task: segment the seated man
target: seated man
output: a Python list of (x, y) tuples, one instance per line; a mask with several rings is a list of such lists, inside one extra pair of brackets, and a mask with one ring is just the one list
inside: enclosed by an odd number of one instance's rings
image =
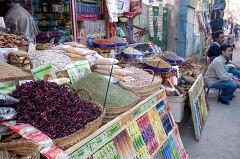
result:
[(225, 66), (226, 63), (229, 59), (231, 55), (231, 49), (232, 49), (230, 45), (225, 44), (220, 47), (221, 53), (221, 55), (217, 57), (213, 60), (208, 68), (206, 73), (205, 75), (205, 79), (207, 86), (212, 88), (221, 89), (222, 91), (221, 95), (218, 97), (220, 102), (224, 104), (229, 104), (231, 99), (232, 99), (233, 95), (236, 90), (238, 86), (238, 82), (233, 79), (232, 75), (227, 72), (226, 65)]

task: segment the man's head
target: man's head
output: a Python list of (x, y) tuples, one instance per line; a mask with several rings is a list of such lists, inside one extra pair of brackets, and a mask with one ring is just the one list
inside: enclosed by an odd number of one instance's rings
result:
[(222, 44), (224, 41), (224, 35), (223, 31), (216, 31), (214, 34), (214, 41), (219, 42), (217, 43)]
[(225, 57), (227, 60), (231, 57), (232, 51), (232, 46), (228, 44), (224, 44), (220, 47), (221, 53), (221, 55)]
[(14, 4), (15, 3), (19, 2), (16, 0), (3, 0), (3, 2), (2, 2), (4, 6), (8, 9), (10, 9)]

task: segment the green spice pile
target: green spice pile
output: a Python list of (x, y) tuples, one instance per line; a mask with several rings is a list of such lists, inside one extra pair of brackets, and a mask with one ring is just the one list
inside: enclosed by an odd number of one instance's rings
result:
[[(103, 76), (95, 73), (91, 73), (84, 77), (77, 83), (74, 85), (78, 88), (83, 88), (88, 89), (92, 93), (94, 101), (101, 104), (102, 105), (104, 105), (104, 102), (107, 88), (108, 82), (108, 80)], [(118, 86), (114, 84), (110, 83), (109, 90), (106, 103), (106, 107), (110, 108), (111, 107), (120, 107), (126, 105), (131, 102), (138, 98), (138, 96), (132, 92), (125, 90)], [(84, 98), (86, 97), (82, 94), (80, 94), (80, 97)]]

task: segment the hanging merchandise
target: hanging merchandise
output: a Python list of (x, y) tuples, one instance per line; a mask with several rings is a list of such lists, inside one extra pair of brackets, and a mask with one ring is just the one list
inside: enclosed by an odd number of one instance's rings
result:
[(110, 21), (113, 22), (118, 22), (118, 1), (116, 0), (107, 0), (107, 7), (110, 18)]
[(152, 38), (154, 35), (154, 29), (153, 24), (154, 26), (153, 21), (153, 7), (151, 6), (149, 6), (149, 33)]
[(130, 0), (118, 0), (117, 4), (118, 10), (118, 14), (123, 14), (125, 12), (129, 12), (130, 10)]
[(91, 37), (93, 38), (102, 37), (106, 36), (105, 21), (103, 20), (99, 20), (95, 21), (83, 21), (83, 22), (80, 32), (80, 36), (83, 37)]
[(142, 0), (131, 0), (130, 3), (130, 11), (134, 13), (135, 16), (142, 14)]
[(162, 39), (163, 27), (163, 7), (161, 4), (158, 6), (149, 6), (149, 24), (150, 36), (152, 37), (156, 37), (160, 40)]

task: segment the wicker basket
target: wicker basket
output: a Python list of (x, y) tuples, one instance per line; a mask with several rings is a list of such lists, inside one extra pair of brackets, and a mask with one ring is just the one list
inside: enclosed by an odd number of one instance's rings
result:
[(120, 115), (125, 112), (127, 111), (137, 104), (140, 100), (140, 96), (136, 92), (132, 91), (133, 92), (137, 95), (137, 98), (131, 102), (125, 105), (117, 107), (109, 107), (105, 108), (106, 110), (106, 116), (116, 116)]
[(102, 122), (102, 120), (105, 116), (105, 111), (104, 111), (102, 106), (96, 103), (92, 102), (93, 103), (98, 107), (100, 107), (102, 111), (102, 113), (100, 117), (99, 117), (95, 120), (89, 123), (83, 128), (79, 130), (73, 134), (70, 135), (62, 138), (55, 139), (54, 142), (57, 146), (63, 149), (65, 149), (75, 144), (81, 140), (92, 134), (94, 132), (101, 126)]
[(25, 156), (30, 156), (34, 157), (38, 156), (40, 157), (39, 155), (40, 147), (36, 144), (30, 141), (24, 140), (26, 139), (22, 139), (20, 140), (16, 140), (9, 142), (4, 143), (0, 143), (0, 150), (6, 150), (18, 155)]
[[(101, 109), (102, 113), (100, 117), (99, 117), (95, 120), (89, 123), (83, 128), (72, 134), (64, 137), (62, 138), (55, 139), (53, 140), (54, 142), (59, 148), (66, 149), (71, 146), (75, 144), (81, 140), (85, 138), (91, 134), (95, 131), (101, 126), (102, 120), (105, 116), (105, 111), (104, 111), (102, 106), (99, 104), (95, 102), (91, 102), (93, 105)], [(32, 142), (24, 139), (19, 139), (21, 140), (17, 140), (9, 142), (1, 143), (0, 141), (0, 150), (5, 150), (10, 151), (16, 154), (18, 154), (24, 156), (28, 156), (30, 155), (32, 159), (38, 158), (39, 152), (39, 146)], [(90, 92), (86, 90), (82, 89), (80, 89), (76, 90), (71, 84), (64, 84), (69, 88), (73, 91), (73, 92), (77, 94), (81, 92), (85, 92), (88, 96), (90, 101), (92, 101), (92, 97)], [(12, 139), (20, 137), (19, 136), (19, 134), (15, 133), (14, 134), (10, 136), (7, 140), (8, 141)]]
[[(122, 88), (130, 90), (136, 92), (141, 96), (139, 97), (145, 96), (145, 94), (148, 94), (153, 93), (160, 89), (161, 83), (162, 83), (162, 79), (160, 77), (160, 81), (151, 85), (140, 87), (130, 87), (126, 86), (124, 82), (120, 81), (119, 80), (119, 84)], [(150, 72), (154, 75), (154, 72), (152, 70), (146, 69), (144, 70)]]
[(105, 117), (105, 111), (101, 105), (97, 103), (92, 101), (92, 96), (91, 92), (86, 89), (74, 89), (76, 88), (72, 85), (68, 83), (69, 84), (63, 84), (71, 90), (76, 94), (78, 95), (79, 93), (84, 92), (89, 98), (88, 102), (89, 101), (97, 107), (101, 109), (102, 113), (100, 117), (99, 117), (95, 120), (89, 123), (83, 128), (79, 130), (73, 134), (67, 136), (62, 138), (55, 139), (54, 142), (57, 146), (63, 149), (65, 149), (75, 144), (81, 140), (85, 138), (91, 134), (95, 131), (101, 126), (103, 118)]

